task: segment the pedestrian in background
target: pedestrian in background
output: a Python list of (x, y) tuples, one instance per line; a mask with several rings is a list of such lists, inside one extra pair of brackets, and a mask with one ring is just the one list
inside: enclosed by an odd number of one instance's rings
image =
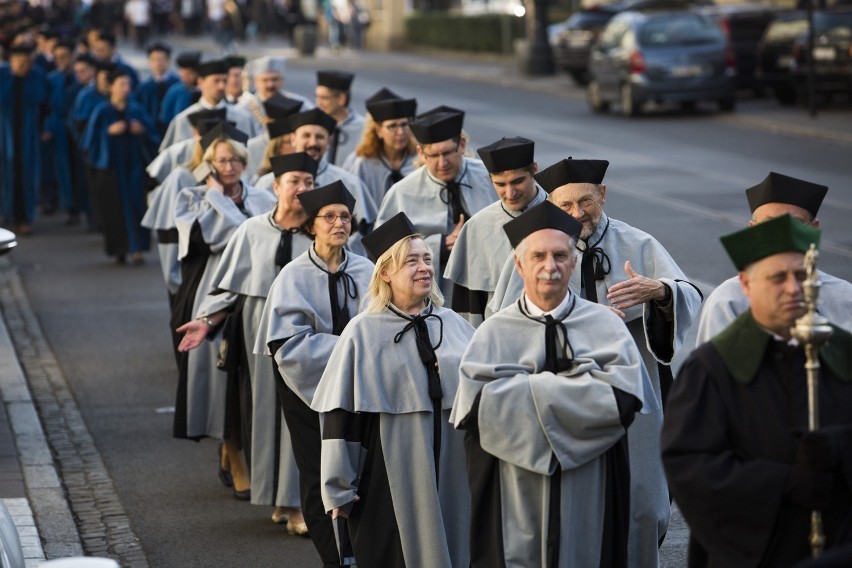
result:
[(137, 49), (143, 49), (148, 40), (150, 30), (151, 18), (151, 12), (149, 0), (127, 0), (124, 9), (124, 18), (132, 30), (133, 39)]

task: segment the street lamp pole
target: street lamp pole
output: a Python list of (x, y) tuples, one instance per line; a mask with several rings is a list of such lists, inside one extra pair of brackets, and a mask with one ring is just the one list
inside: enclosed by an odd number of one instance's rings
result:
[(548, 22), (548, 11), (547, 0), (534, 0), (534, 9), (533, 36), (529, 51), (529, 55), (527, 65), (527, 70), (528, 74), (537, 76), (550, 75), (554, 74), (555, 70), (554, 58), (548, 38), (547, 32)]

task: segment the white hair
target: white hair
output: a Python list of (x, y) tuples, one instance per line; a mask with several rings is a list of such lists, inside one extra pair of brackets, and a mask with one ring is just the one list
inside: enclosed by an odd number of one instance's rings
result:
[[(517, 261), (523, 266), (523, 260), (527, 251), (528, 245), (528, 240), (526, 237), (515, 247), (514, 255)], [(571, 252), (573, 259), (579, 256), (580, 252), (576, 247), (576, 241), (566, 233), (563, 233), (568, 239)]]

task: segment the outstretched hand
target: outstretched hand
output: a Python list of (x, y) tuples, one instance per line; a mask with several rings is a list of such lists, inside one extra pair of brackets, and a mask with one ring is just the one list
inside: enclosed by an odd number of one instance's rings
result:
[(618, 283), (610, 287), (607, 297), (612, 307), (622, 310), (654, 300), (660, 300), (665, 298), (665, 284), (657, 280), (652, 279), (639, 274), (633, 270), (630, 261), (625, 261), (625, 271), (630, 278), (626, 281)]
[(177, 328), (176, 332), (184, 334), (178, 347), (178, 351), (183, 352), (187, 352), (199, 346), (206, 337), (209, 330), (207, 323), (201, 320), (192, 320)]

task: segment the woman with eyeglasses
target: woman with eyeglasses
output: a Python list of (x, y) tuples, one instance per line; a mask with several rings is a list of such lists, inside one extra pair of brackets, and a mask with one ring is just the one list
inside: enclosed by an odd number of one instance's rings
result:
[(149, 233), (139, 225), (146, 210), (142, 184), (145, 174), (144, 168), (160, 139), (152, 118), (131, 96), (131, 79), (127, 70), (117, 67), (108, 73), (109, 92), (108, 99), (96, 106), (87, 125), (81, 144), (87, 151), (87, 161), (91, 168), (91, 200), (97, 223), (103, 235), (106, 254), (115, 257), (118, 264), (125, 264), (128, 253), (136, 266), (144, 262), (142, 253), (150, 248)]
[(366, 105), (368, 112), (362, 138), (356, 149), (345, 162), (343, 167), (360, 178), (377, 205), (381, 203), (387, 190), (395, 183), (415, 170), (416, 143), (408, 127), (408, 121), (416, 115), (417, 103), (416, 99), (403, 99), (384, 87), (368, 99)]
[[(175, 202), (175, 224), (178, 231), (179, 258), (181, 265), (181, 283), (176, 294), (171, 327), (184, 334), (183, 324), (195, 318), (209, 290), (215, 288), (214, 274), (225, 247), (236, 229), (252, 216), (268, 211), (274, 206), (274, 196), (245, 185), (241, 182), (246, 156), (245, 144), (247, 135), (224, 121), (201, 138), (204, 152), (202, 165), (196, 168), (196, 177), (202, 185), (183, 189)], [(229, 382), (217, 366), (222, 321), (207, 320), (200, 321), (206, 331), (204, 335), (215, 341), (202, 341), (190, 352), (183, 342), (179, 346), (179, 381), (176, 397), (173, 433), (175, 437), (196, 440), (206, 437), (226, 440), (224, 456), (230, 461), (230, 471), (223, 479), (233, 483), (237, 497), (247, 499), (249, 495), (249, 482), (240, 453), (239, 427), (235, 419), (226, 422), (226, 418), (239, 417), (239, 410), (228, 395)]]
[[(256, 505), (274, 506), (272, 518), (275, 523), (286, 523), (290, 534), (303, 534), (307, 531), (301, 512), (298, 473), (288, 431), (277, 403), (272, 366), (266, 358), (253, 353), (268, 292), (280, 270), (309, 247), (312, 241), (298, 232), (306, 216), (298, 196), (313, 189), (318, 163), (304, 152), (272, 158), (272, 167), (276, 177), (273, 187), (277, 200), (269, 210), (246, 221), (234, 231), (211, 278), (210, 290), (195, 313), (196, 318), (178, 329), (186, 333), (179, 349), (188, 350), (198, 348), (215, 328), (222, 326), (224, 348), (220, 350), (221, 364), (229, 375), (228, 403), (238, 412), (229, 413), (234, 419), (220, 457), (220, 477), (226, 486), (232, 486), (236, 499), (249, 499)], [(242, 464), (241, 445), (250, 467), (250, 481)]]
[(467, 568), (470, 564), (469, 544), (470, 500), (463, 433), (454, 429), (448, 420), (457, 389), (459, 363), (475, 329), (458, 314), (441, 306), (443, 299), (436, 283), (432, 251), (404, 213), (399, 213), (364, 238), (362, 243), (376, 263), (367, 292), (369, 301), (364, 312), (353, 318), (336, 343), (314, 394), (311, 408), (320, 413), (322, 421), (321, 487), (324, 505), (335, 520), (345, 518), (357, 565), (364, 568), (378, 567)]
[(350, 319), (358, 313), (373, 269), (372, 262), (345, 249), (355, 220), (352, 213), (356, 201), (342, 182), (337, 182), (297, 196), (306, 216), (301, 226), (303, 234), (314, 242), (309, 248), (281, 270), (271, 287), (258, 334), (255, 353), (271, 356), (276, 388), (282, 411), (288, 425), (300, 475), (302, 509), (309, 533), (325, 566), (341, 566), (331, 521), (323, 507), (319, 483), (321, 442), (319, 415), (309, 408), (315, 388), (338, 337)]

